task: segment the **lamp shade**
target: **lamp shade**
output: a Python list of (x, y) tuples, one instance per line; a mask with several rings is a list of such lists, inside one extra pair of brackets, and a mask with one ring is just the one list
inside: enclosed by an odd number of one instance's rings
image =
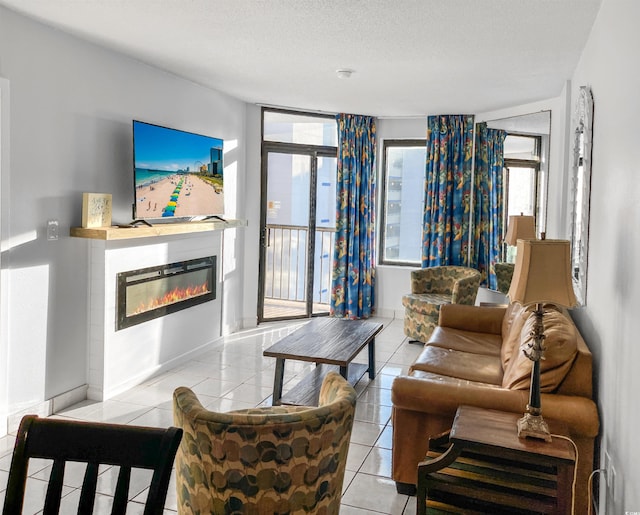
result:
[(518, 215), (520, 216), (509, 216), (508, 226), (505, 241), (508, 245), (516, 246), (518, 239), (536, 239), (535, 224), (535, 220), (534, 216)]
[(513, 276), (508, 295), (511, 301), (517, 301), (524, 305), (536, 303), (550, 303), (567, 307), (572, 307), (577, 304), (570, 271), (570, 242), (565, 240), (526, 240), (520, 239), (517, 243), (517, 257)]

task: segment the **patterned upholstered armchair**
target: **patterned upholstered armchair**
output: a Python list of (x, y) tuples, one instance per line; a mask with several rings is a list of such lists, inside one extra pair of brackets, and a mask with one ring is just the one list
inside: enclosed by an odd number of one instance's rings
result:
[(471, 268), (459, 266), (438, 266), (411, 271), (411, 294), (403, 296), (402, 302), (405, 308), (404, 327), (405, 335), (414, 341), (427, 342), (438, 321), (440, 306), (444, 304), (463, 304), (474, 305), (481, 278), (480, 272)]
[(503, 262), (496, 262), (494, 266), (497, 282), (497, 290), (502, 293), (507, 294), (509, 290), (515, 268), (515, 264), (511, 263)]
[(318, 513), (335, 514), (339, 512), (346, 461), (355, 411), (356, 394), (352, 386), (336, 372), (329, 372), (322, 383), (318, 407), (277, 406), (220, 413), (205, 410), (193, 392), (185, 387), (176, 388), (173, 398), (174, 420), (176, 425), (183, 429), (183, 438), (176, 457), (176, 477), (179, 514), (267, 513)]

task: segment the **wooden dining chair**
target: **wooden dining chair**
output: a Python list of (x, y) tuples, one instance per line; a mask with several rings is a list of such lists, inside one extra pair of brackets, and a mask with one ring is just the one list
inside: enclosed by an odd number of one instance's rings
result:
[(132, 469), (148, 469), (153, 471), (144, 511), (145, 515), (162, 514), (175, 455), (182, 436), (182, 428), (156, 428), (42, 418), (28, 414), (22, 419), (18, 432), (12, 458), (3, 511), (3, 515), (20, 515), (22, 511), (27, 483), (28, 467), (30, 458), (51, 459), (53, 463), (42, 514), (46, 515), (59, 513), (62, 495), (65, 466), (66, 462), (81, 462), (87, 464), (80, 496), (77, 514), (93, 514), (97, 486), (99, 465), (118, 466), (119, 472), (112, 505), (112, 514), (125, 514), (129, 498), (129, 487)]

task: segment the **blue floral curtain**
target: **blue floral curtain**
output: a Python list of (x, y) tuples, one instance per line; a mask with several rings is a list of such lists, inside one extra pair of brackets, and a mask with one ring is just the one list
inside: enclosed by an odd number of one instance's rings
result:
[(440, 115), (428, 117), (427, 136), (427, 149), (422, 264), (422, 268), (443, 265), (458, 265), (467, 266), (469, 258), (468, 253), (473, 143), (473, 115)]
[(374, 292), (375, 270), (374, 266), (375, 220), (376, 175), (375, 170), (376, 126), (374, 118), (360, 115), (340, 114), (336, 116), (338, 127), (337, 196), (336, 232), (333, 262), (332, 291), (330, 312), (332, 316), (354, 319), (370, 317), (374, 311)]
[(482, 274), (482, 284), (491, 289), (497, 289), (497, 279), (495, 273), (494, 265), (500, 256), (501, 241), (503, 236), (504, 202), (503, 174), (504, 162), (504, 140), (507, 134), (504, 130), (486, 128), (486, 123), (479, 123), (477, 127), (475, 162), (475, 185), (474, 208), (474, 237), (472, 243), (472, 253), (471, 266), (479, 270)]

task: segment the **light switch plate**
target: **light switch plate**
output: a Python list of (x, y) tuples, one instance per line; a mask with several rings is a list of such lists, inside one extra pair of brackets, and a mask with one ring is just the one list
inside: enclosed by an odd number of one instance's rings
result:
[(54, 240), (58, 240), (59, 234), (59, 224), (58, 220), (48, 220), (47, 225), (47, 240), (54, 241)]

